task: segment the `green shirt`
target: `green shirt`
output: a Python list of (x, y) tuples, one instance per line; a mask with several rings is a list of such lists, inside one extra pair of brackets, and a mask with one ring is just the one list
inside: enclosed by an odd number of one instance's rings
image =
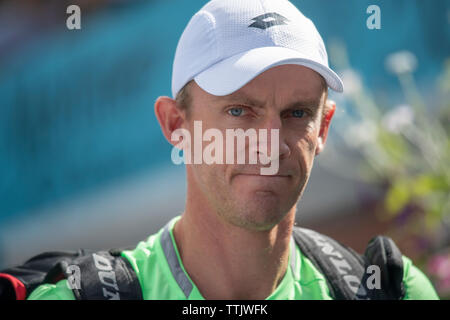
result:
[[(147, 241), (140, 242), (134, 250), (122, 252), (122, 256), (130, 262), (139, 280), (145, 300), (157, 299), (166, 300), (203, 300), (204, 298), (184, 268), (173, 235), (173, 227), (180, 217), (178, 216), (171, 221), (157, 233), (149, 237)], [(314, 266), (309, 259), (304, 256), (292, 239), (289, 260), (289, 267), (282, 280), (276, 289), (267, 299), (272, 300), (331, 300), (329, 290), (324, 277)], [(406, 290), (405, 299), (439, 299), (433, 287), (428, 279), (418, 268), (414, 266), (409, 258), (403, 256), (404, 270), (403, 280)], [(55, 284), (44, 284), (35, 289), (27, 299), (31, 300), (71, 300), (75, 298), (66, 280), (62, 280)]]

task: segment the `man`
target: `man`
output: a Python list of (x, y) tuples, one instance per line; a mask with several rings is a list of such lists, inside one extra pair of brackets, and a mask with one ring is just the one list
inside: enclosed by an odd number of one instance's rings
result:
[[(173, 98), (159, 97), (155, 104), (155, 112), (165, 137), (173, 146), (178, 144), (173, 138), (178, 129), (194, 133), (196, 121), (201, 121), (203, 130), (216, 129), (225, 136), (228, 129), (255, 130), (259, 132), (277, 132), (276, 138), (270, 134), (265, 137), (266, 148), (252, 148), (248, 142), (243, 151), (261, 156), (257, 164), (226, 162), (207, 163), (203, 161), (186, 164), (187, 180), (187, 196), (185, 210), (181, 216), (173, 219), (165, 227), (132, 250), (122, 252), (122, 256), (130, 262), (141, 283), (143, 299), (332, 299), (324, 276), (293, 242), (292, 235), (297, 203), (306, 187), (315, 158), (324, 148), (335, 106), (327, 97), (328, 87), (339, 92), (343, 92), (343, 84), (337, 75), (328, 67), (327, 54), (322, 40), (313, 23), (286, 0), (213, 0), (207, 4), (191, 19), (178, 44), (173, 69), (172, 88)], [(403, 271), (404, 299), (433, 299), (438, 298), (428, 278), (403, 256)], [(35, 290), (28, 299), (75, 299), (65, 279), (55, 284), (43, 284)], [(276, 173), (267, 175), (261, 173), (264, 157), (278, 163)], [(196, 148), (187, 148), (188, 143), (183, 145), (184, 156), (196, 157)], [(219, 154), (239, 149), (228, 145), (214, 150)]]

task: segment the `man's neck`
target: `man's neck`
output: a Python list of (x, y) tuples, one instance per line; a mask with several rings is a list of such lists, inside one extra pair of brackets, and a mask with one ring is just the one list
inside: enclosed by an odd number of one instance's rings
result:
[(183, 215), (174, 228), (174, 235), (185, 269), (205, 299), (265, 299), (276, 289), (287, 271), (292, 228), (295, 217), (295, 207), (291, 210), (281, 222), (269, 231), (250, 231), (230, 224), (224, 221), (215, 212), (208, 212), (207, 208), (194, 208), (187, 206)]

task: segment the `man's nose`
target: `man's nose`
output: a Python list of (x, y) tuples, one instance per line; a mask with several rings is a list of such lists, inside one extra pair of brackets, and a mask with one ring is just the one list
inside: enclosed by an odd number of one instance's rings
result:
[[(279, 115), (272, 115), (274, 116), (267, 117), (263, 123), (260, 129), (266, 129), (266, 135), (262, 135), (265, 137), (260, 137), (260, 139), (267, 139), (260, 142), (266, 143), (267, 148), (267, 152), (272, 158), (277, 152), (280, 159), (288, 158), (291, 152), (289, 145), (287, 143), (284, 135), (283, 124), (282, 120)], [(276, 142), (278, 142), (278, 150), (271, 150), (277, 146)], [(277, 134), (272, 130), (277, 130), (279, 134)], [(279, 141), (273, 141), (273, 139), (277, 139)]]

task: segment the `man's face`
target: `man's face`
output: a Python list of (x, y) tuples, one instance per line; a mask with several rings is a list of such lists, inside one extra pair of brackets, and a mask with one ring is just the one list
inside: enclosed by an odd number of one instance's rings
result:
[[(193, 81), (188, 91), (191, 96), (188, 115), (182, 126), (194, 134), (194, 121), (202, 121), (203, 131), (212, 128), (219, 129), (225, 139), (227, 129), (262, 129), (268, 129), (268, 150), (270, 155), (270, 132), (274, 129), (279, 129), (279, 169), (276, 175), (260, 175), (261, 164), (195, 164), (187, 165), (188, 186), (198, 199), (228, 222), (234, 225), (253, 230), (267, 230), (281, 221), (295, 206), (307, 183), (319, 143), (323, 109), (326, 96), (323, 79), (317, 73), (306, 67), (295, 65), (284, 65), (269, 69), (254, 79), (238, 91), (226, 96), (213, 96), (204, 91)], [(203, 141), (203, 148), (210, 143)], [(224, 150), (226, 142), (224, 138)]]

